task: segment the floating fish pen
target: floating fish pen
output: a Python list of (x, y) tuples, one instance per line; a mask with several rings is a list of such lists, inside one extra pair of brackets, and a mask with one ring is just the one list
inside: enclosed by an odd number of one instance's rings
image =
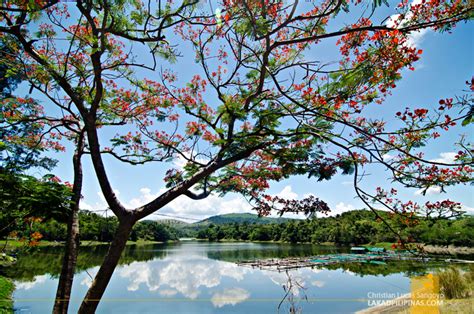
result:
[(312, 257), (299, 258), (295, 257), (276, 259), (269, 259), (246, 261), (242, 261), (238, 262), (238, 265), (262, 269), (283, 271), (285, 270), (306, 267), (311, 267), (324, 266), (345, 263), (367, 263), (379, 265), (384, 265), (386, 261), (400, 260), (421, 261), (426, 262), (431, 259), (427, 257), (422, 257), (407, 253), (388, 253), (382, 254), (379, 253), (375, 254), (337, 254), (323, 255)]

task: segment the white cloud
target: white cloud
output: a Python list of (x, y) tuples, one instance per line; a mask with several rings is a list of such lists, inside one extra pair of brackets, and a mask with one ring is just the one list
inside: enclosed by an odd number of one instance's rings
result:
[(89, 288), (90, 286), (91, 288), (92, 283), (92, 279), (90, 277), (86, 276), (87, 277), (84, 277), (82, 281), (81, 280), (80, 284), (85, 286)]
[(253, 212), (252, 207), (242, 196), (230, 196), (222, 197), (213, 194), (202, 200), (193, 200), (183, 195), (174, 200), (157, 213), (158, 214), (174, 215), (184, 217), (191, 217), (197, 219), (203, 219), (215, 215), (219, 215), (233, 213)]
[(407, 45), (412, 47), (416, 47), (420, 45), (423, 40), (425, 35), (427, 34), (429, 30), (427, 29), (422, 29), (420, 30), (411, 32), (409, 36), (408, 37)]
[(49, 277), (46, 275), (41, 275), (39, 276), (35, 276), (33, 280), (34, 281), (26, 282), (22, 282), (16, 281), (14, 282), (16, 290), (29, 290), (33, 288), (38, 285), (40, 285), (46, 282), (46, 279)]
[(382, 156), (383, 161), (387, 162), (388, 161), (389, 161), (395, 157), (387, 153), (383, 155)]
[(82, 285), (87, 287), (91, 287), (93, 279), (96, 275), (99, 269), (99, 266), (97, 266), (87, 270), (87, 271), (82, 273), (82, 274), (84, 277), (80, 283)]
[[(161, 209), (156, 214), (154, 218), (160, 218), (160, 214), (175, 216), (178, 218), (187, 218), (191, 221), (204, 219), (210, 216), (234, 213), (253, 212), (251, 209), (252, 207), (242, 196), (230, 196), (222, 197), (212, 194), (203, 200), (193, 200), (183, 195), (177, 198)], [(149, 187), (144, 187), (139, 190), (141, 194), (127, 201), (123, 201), (124, 206), (127, 208), (135, 208), (146, 204), (150, 202), (166, 191), (164, 188), (160, 189), (154, 193), (152, 191)]]
[[(441, 187), (437, 186), (431, 186), (426, 190), (426, 194), (424, 195), (436, 195), (441, 193)], [(425, 189), (418, 189), (414, 194), (418, 196), (423, 195), (423, 193)]]
[(179, 292), (177, 290), (169, 289), (163, 289), (159, 291), (159, 294), (166, 297), (170, 297), (175, 295)]
[(250, 297), (250, 293), (246, 290), (241, 288), (232, 288), (230, 289), (225, 289), (221, 292), (217, 292), (212, 296), (211, 301), (214, 306), (220, 308), (226, 305), (231, 305), (233, 306), (237, 304), (242, 302)]
[[(177, 169), (182, 170), (183, 170), (184, 166), (188, 163), (188, 160), (181, 155), (179, 155), (173, 160), (173, 164)], [(203, 164), (207, 164), (209, 161), (209, 159), (202, 158), (198, 157), (199, 158), (193, 158), (193, 160), (199, 163)], [(187, 158), (191, 159), (188, 154)]]
[(472, 207), (467, 206), (465, 205), (461, 205), (461, 210), (466, 212), (466, 214), (470, 215), (474, 215), (474, 208)]
[(139, 190), (141, 194), (137, 197), (130, 199), (132, 200), (126, 201), (124, 202), (124, 206), (127, 208), (135, 208), (144, 205), (153, 200), (161, 194), (161, 190), (155, 193), (151, 193), (151, 189), (147, 187), (144, 187)]
[(353, 276), (357, 276), (357, 274), (349, 270), (345, 270), (344, 272), (343, 270), (343, 273)]
[(440, 153), (440, 158), (433, 159), (429, 160), (432, 162), (445, 163), (454, 163), (455, 161), (456, 152), (442, 152), (444, 153)]
[[(232, 196), (220, 197), (217, 195), (211, 195), (205, 199), (196, 201), (182, 195), (157, 212), (155, 218), (162, 214), (173, 216), (178, 216), (192, 220), (198, 220), (206, 218), (210, 216), (232, 213), (252, 212), (252, 207), (242, 196)], [(123, 205), (127, 208), (132, 209), (147, 204), (166, 191), (163, 187), (154, 193), (149, 187), (144, 187), (139, 190), (139, 195), (128, 200), (122, 199)], [(81, 200), (81, 208), (86, 210), (97, 211), (102, 211), (108, 207), (101, 193), (98, 193), (99, 197), (99, 201), (90, 203), (88, 199)], [(116, 190), (116, 194), (120, 196), (120, 192)], [(109, 212), (110, 216), (113, 213)]]
[(173, 165), (177, 168), (181, 170), (183, 169), (187, 162), (187, 161), (183, 156), (179, 155), (177, 159), (176, 157), (173, 161)]
[(320, 288), (324, 287), (326, 283), (324, 281), (316, 280), (312, 282), (312, 285), (317, 287)]
[(331, 210), (329, 214), (330, 216), (334, 216), (341, 213), (353, 210), (356, 208), (351, 204), (347, 204), (343, 202), (339, 202), (335, 207), (331, 207)]
[(276, 194), (275, 196), (286, 199), (296, 199), (298, 198), (298, 194), (292, 191), (292, 187), (288, 185), (289, 186), (285, 186), (282, 191)]
[[(162, 218), (160, 215), (173, 216), (183, 219), (187, 218), (190, 222), (207, 218), (210, 216), (227, 214), (232, 213), (256, 213), (252, 209), (252, 207), (243, 196), (232, 194), (222, 197), (213, 194), (202, 200), (193, 200), (183, 195), (177, 198), (154, 214), (154, 218)], [(153, 200), (167, 190), (163, 188), (154, 193), (149, 187), (144, 187), (139, 190), (141, 194), (123, 203), (126, 208), (135, 208), (143, 205)], [(273, 195), (287, 199), (296, 199), (300, 196), (293, 191), (291, 186), (287, 185), (279, 192)], [(86, 209), (93, 209), (88, 203), (83, 202), (81, 208)], [(286, 214), (285, 217), (294, 218), (301, 218), (301, 215), (291, 214)], [(309, 194), (303, 196), (306, 198)], [(94, 207), (97, 208), (105, 208), (103, 207)]]
[[(411, 47), (417, 47), (422, 41), (425, 35), (428, 33), (429, 29), (425, 28), (426, 29), (421, 29), (416, 31), (412, 31), (409, 35), (408, 38), (407, 45)], [(396, 20), (399, 18), (400, 14), (395, 14), (391, 16), (390, 17), (386, 23), (388, 27), (393, 27)], [(413, 13), (409, 12), (408, 12), (405, 17), (403, 21), (400, 23), (398, 27), (402, 27), (413, 17)], [(420, 4), (423, 0), (415, 0), (411, 2), (410, 6), (417, 5), (415, 4)]]
[[(298, 199), (299, 195), (295, 192), (293, 191), (291, 186), (287, 185), (279, 192), (275, 194), (272, 194), (272, 196), (280, 197), (281, 198), (290, 200), (291, 199)], [(290, 213), (286, 213), (282, 216), (286, 218), (299, 219), (304, 218), (304, 214)], [(279, 217), (279, 215), (275, 213), (271, 213), (270, 217)], [(311, 193), (303, 195), (303, 198), (309, 197), (311, 195), (315, 196)]]
[(84, 210), (88, 210), (91, 211), (93, 210), (93, 206), (88, 203), (85, 201), (81, 200), (80, 204), (80, 208)]
[[(94, 211), (98, 213), (99, 214), (104, 214), (104, 210), (105, 210), (109, 207), (105, 199), (105, 198), (101, 192), (97, 192), (97, 196), (95, 200), (91, 200), (90, 201), (88, 197), (86, 197), (80, 201), (80, 208), (84, 210)], [(120, 195), (120, 191), (116, 189), (113, 190), (117, 197)], [(110, 210), (108, 213), (110, 215), (114, 214)]]
[[(204, 219), (216, 215), (220, 215), (232, 213), (256, 213), (252, 207), (243, 196), (236, 194), (232, 194), (222, 197), (212, 194), (203, 200), (193, 200), (183, 195), (177, 198), (152, 215), (152, 219), (174, 218), (184, 220), (191, 222)], [(139, 191), (139, 195), (128, 200), (122, 200), (125, 207), (130, 209), (138, 207), (150, 202), (167, 190), (164, 187), (154, 192), (151, 188), (144, 186)], [(102, 200), (94, 203), (88, 201), (88, 199), (81, 201), (81, 209), (102, 211), (108, 207), (102, 197), (98, 197)], [(301, 197), (293, 190), (292, 186), (288, 185), (282, 188), (282, 190), (271, 195), (287, 199), (300, 199)], [(333, 215), (349, 210), (355, 209), (352, 205), (340, 203), (331, 208)], [(286, 213), (283, 217), (290, 218), (304, 218), (303, 214)], [(304, 198), (314, 195), (311, 192), (302, 196)], [(115, 190), (116, 194), (120, 196), (120, 191)], [(277, 216), (274, 212), (271, 217)], [(112, 215), (110, 211), (107, 214)]]
[(104, 202), (96, 202), (92, 204), (91, 204), (84, 200), (81, 200), (80, 203), (80, 208), (84, 210), (93, 211), (102, 211), (108, 207), (106, 203)]
[[(438, 158), (428, 160), (431, 162), (450, 164), (455, 163), (455, 156), (458, 154), (455, 152), (444, 152), (440, 153)], [(426, 194), (427, 195), (437, 195), (441, 193), (441, 187), (436, 186), (432, 186), (427, 189)], [(413, 193), (417, 196), (423, 195), (423, 193), (424, 189), (420, 189)]]

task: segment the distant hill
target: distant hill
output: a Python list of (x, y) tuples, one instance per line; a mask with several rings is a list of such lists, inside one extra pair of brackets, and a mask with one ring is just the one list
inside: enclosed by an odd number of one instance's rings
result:
[(280, 218), (262, 217), (258, 217), (258, 215), (249, 213), (231, 213), (233, 214), (216, 215), (203, 220), (192, 224), (194, 226), (205, 226), (211, 224), (219, 225), (235, 223), (241, 224), (244, 223), (254, 224), (253, 223), (259, 224), (280, 223), (287, 222), (294, 219), (288, 218)]
[(155, 221), (159, 222), (157, 223), (168, 225), (174, 227), (180, 227), (185, 226), (190, 224), (188, 223), (180, 220), (172, 219), (160, 219)]

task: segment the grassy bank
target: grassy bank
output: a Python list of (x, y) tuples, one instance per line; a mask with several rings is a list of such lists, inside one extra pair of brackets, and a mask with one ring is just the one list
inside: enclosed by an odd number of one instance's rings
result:
[(474, 255), (474, 247), (466, 247), (446, 246), (424, 245), (424, 250), (428, 253), (432, 254), (453, 255)]
[[(460, 247), (449, 245), (451, 246), (443, 246), (431, 245), (421, 244), (426, 253), (432, 254), (447, 255), (474, 255), (474, 247)], [(392, 243), (388, 242), (377, 242), (379, 243), (360, 245), (366, 247), (377, 247), (384, 248), (388, 250), (392, 250)]]
[[(10, 248), (17, 248), (25, 246), (25, 242), (23, 242), (18, 240), (14, 240), (8, 239), (10, 240), (0, 240), (0, 246), (1, 248), (6, 247), (7, 249)], [(60, 246), (64, 244), (63, 242), (51, 241), (39, 241), (37, 246)]]
[(445, 314), (451, 314), (468, 313), (472, 313), (472, 312), (474, 308), (474, 301), (473, 297), (468, 299), (467, 299), (444, 300), (443, 304), (440, 307), (440, 313)]
[[(0, 248), (6, 247), (8, 249), (12, 249), (24, 247), (26, 243), (16, 240), (0, 240)], [(65, 242), (59, 241), (48, 241), (44, 240), (39, 242), (37, 246), (42, 247), (46, 247), (63, 246)], [(136, 241), (127, 241), (127, 245), (141, 245), (156, 244), (163, 243), (165, 242), (151, 241), (140, 240)], [(80, 245), (83, 246), (108, 245), (111, 242), (89, 241), (81, 241)], [(176, 241), (168, 241), (168, 243), (172, 243)]]
[(14, 290), (14, 286), (11, 280), (7, 278), (0, 276), (0, 313), (13, 313), (13, 305), (12, 294)]

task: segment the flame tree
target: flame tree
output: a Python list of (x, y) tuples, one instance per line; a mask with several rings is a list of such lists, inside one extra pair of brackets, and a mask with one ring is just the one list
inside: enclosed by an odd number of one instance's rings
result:
[[(79, 1), (69, 5), (48, 1), (18, 1), (0, 7), (0, 33), (4, 42), (9, 42), (10, 60), (27, 80), (35, 94), (42, 94), (48, 107), (42, 121), (72, 138), (70, 126), (75, 125), (74, 134), (83, 134), (85, 152), (89, 154), (105, 200), (119, 220), (117, 232), (106, 256), (80, 308), (81, 314), (95, 311), (117, 264), (133, 225), (139, 220), (159, 210), (181, 195), (200, 200), (213, 193), (239, 192), (253, 202), (261, 215), (268, 215), (271, 211), (312, 213), (329, 211), (327, 203), (313, 196), (300, 201), (277, 198), (266, 194), (270, 182), (304, 174), (321, 181), (329, 179), (338, 172), (353, 176), (356, 194), (371, 208), (384, 207), (407, 224), (416, 223), (417, 214), (436, 212), (445, 217), (459, 214), (460, 205), (450, 201), (421, 205), (396, 199), (397, 190), (379, 188), (371, 193), (359, 187), (363, 169), (375, 165), (388, 169), (391, 179), (406, 187), (427, 189), (471, 182), (472, 178), (472, 150), (464, 138), (459, 141), (459, 150), (454, 163), (443, 163), (426, 160), (420, 151), (421, 147), (459, 123), (468, 125), (472, 117), (472, 98), (469, 94), (453, 99), (442, 99), (438, 107), (401, 111), (395, 114), (403, 125), (392, 130), (383, 119), (367, 119), (364, 114), (373, 103), (383, 104), (404, 69), (411, 69), (423, 52), (410, 44), (410, 33), (429, 28), (435, 31), (451, 30), (458, 22), (468, 19), (474, 9), (468, 1), (432, 1), (395, 3), (390, 16), (380, 16), (382, 2), (343, 1), (335, 0), (306, 3), (263, 0), (208, 2), (186, 1), (178, 4), (171, 1), (148, 2), (134, 1)], [(133, 209), (125, 208), (114, 193), (104, 161), (104, 156), (111, 156), (122, 162), (134, 165), (156, 162), (170, 167), (164, 178), (167, 190), (149, 203)], [(162, 67), (178, 58), (192, 58), (197, 64), (196, 74), (186, 84), (172, 66)], [(308, 55), (326, 42), (336, 42), (338, 52), (328, 60), (312, 60)], [(185, 161), (183, 169), (172, 168), (169, 161), (178, 158)], [(111, 129), (117, 135), (109, 137), (101, 129)], [(396, 156), (388, 161), (382, 157), (390, 153)], [(26, 121), (35, 117), (17, 117)]]

